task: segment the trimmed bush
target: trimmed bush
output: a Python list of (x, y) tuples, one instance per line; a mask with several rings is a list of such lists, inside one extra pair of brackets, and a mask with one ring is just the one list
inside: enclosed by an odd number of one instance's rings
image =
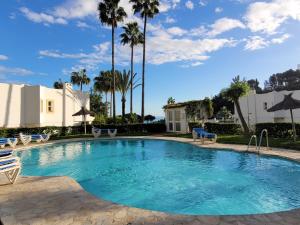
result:
[[(285, 138), (292, 137), (292, 124), (290, 123), (258, 123), (260, 124), (256, 124), (256, 134), (259, 135), (263, 129), (267, 129), (268, 131), (268, 135), (277, 138)], [(297, 134), (300, 134), (300, 124), (295, 124)]]
[[(44, 131), (48, 132), (56, 130), (59, 132), (52, 136), (69, 136), (73, 135), (84, 134), (84, 126), (72, 126), (70, 127), (49, 127), (27, 128), (0, 128), (0, 137), (14, 137), (18, 136), (20, 132), (27, 134), (39, 134), (44, 132)], [(159, 123), (151, 123), (147, 124), (137, 124), (115, 125), (110, 124), (94, 126), (103, 129), (113, 128), (111, 129), (118, 129), (118, 133), (124, 134), (145, 133), (162, 133), (166, 132), (166, 128), (165, 124)], [(87, 134), (92, 134), (92, 125), (87, 125)]]
[(198, 128), (202, 127), (202, 124), (198, 122), (189, 122), (188, 124), (189, 128), (189, 131), (192, 131), (193, 129), (194, 128)]
[(242, 129), (241, 130), (241, 126), (239, 124), (229, 123), (205, 123), (205, 129), (209, 132), (219, 134), (224, 134), (231, 135), (240, 134)]

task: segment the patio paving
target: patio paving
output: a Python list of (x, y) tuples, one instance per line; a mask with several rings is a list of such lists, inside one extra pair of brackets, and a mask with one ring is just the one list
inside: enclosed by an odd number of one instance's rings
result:
[[(276, 213), (256, 215), (230, 216), (189, 216), (168, 214), (159, 212), (128, 207), (101, 200), (84, 191), (78, 183), (69, 177), (20, 177), (14, 185), (9, 185), (2, 175), (0, 178), (0, 218), (4, 225), (30, 224), (70, 224), (133, 225), (203, 225), (300, 225), (300, 209)], [(263, 150), (261, 153), (275, 155), (299, 161), (300, 159), (300, 152), (280, 149), (275, 149), (271, 150)], [(204, 146), (210, 148), (233, 149), (237, 151), (245, 151), (247, 146), (237, 145), (209, 144)], [(163, 139), (180, 141), (200, 145), (200, 142), (194, 143), (190, 139), (178, 138), (154, 137), (157, 139)], [(19, 148), (23, 150), (28, 148)]]

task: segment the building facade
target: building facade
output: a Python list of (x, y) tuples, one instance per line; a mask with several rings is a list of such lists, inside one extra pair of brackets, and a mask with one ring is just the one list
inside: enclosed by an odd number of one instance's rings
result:
[[(239, 101), (241, 108), (242, 113), (249, 127), (253, 127), (257, 123), (270, 123), (291, 122), (290, 110), (284, 110), (273, 112), (267, 112), (267, 109), (271, 108), (274, 105), (280, 102), (284, 99), (284, 95), (286, 95), (292, 92), (293, 93), (292, 97), (296, 99), (300, 99), (300, 90), (295, 91), (283, 91), (277, 92), (275, 91), (267, 93), (261, 94), (256, 94), (255, 91), (251, 91), (248, 95), (240, 98)], [(294, 114), (294, 118), (295, 122), (300, 122), (300, 109), (293, 110)], [(234, 118), (236, 122), (239, 122), (239, 118), (235, 108)]]
[(180, 104), (173, 104), (165, 106), (165, 121), (167, 129), (167, 132), (184, 133), (188, 133), (189, 125), (188, 127), (188, 122), (185, 110), (185, 106)]
[[(74, 91), (71, 84), (65, 82), (63, 89), (55, 89), (42, 86), (33, 86), (21, 84), (14, 84), (0, 83), (1, 104), (0, 109), (0, 127), (7, 128), (30, 127), (61, 126), (72, 126), (80, 124), (82, 120), (81, 116), (77, 117), (71, 116), (75, 113), (80, 110), (81, 106), (80, 102), (76, 94), (79, 91)], [(87, 116), (87, 121), (92, 121), (91, 117)], [(89, 98), (86, 106), (89, 110)]]

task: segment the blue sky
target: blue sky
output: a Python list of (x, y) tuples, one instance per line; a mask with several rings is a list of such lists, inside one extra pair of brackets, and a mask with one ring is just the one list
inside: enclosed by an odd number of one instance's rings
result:
[[(273, 73), (284, 71), (291, 68), (295, 69), (300, 62), (300, 0), (294, 0), (199, 0), (161, 0), (160, 14), (148, 23), (148, 34), (146, 81), (146, 114), (163, 115), (162, 107), (166, 102), (167, 98), (173, 96), (178, 102), (187, 100), (211, 97), (229, 84), (234, 76), (239, 75), (248, 79), (253, 78), (258, 78), (261, 84)], [(64, 81), (70, 81), (70, 72), (82, 68), (86, 68), (90, 77), (96, 76), (100, 70), (110, 69), (110, 47), (111, 34), (110, 29), (101, 25), (97, 17), (97, 0), (56, 0), (48, 1), (38, 0), (34, 1), (24, 0), (2, 0), (0, 10), (0, 27), (2, 31), (0, 39), (0, 82), (39, 84), (51, 87), (54, 81), (60, 78)], [(121, 31), (121, 27), (117, 30), (116, 51), (116, 69), (129, 69), (130, 52), (128, 47), (120, 45), (118, 37)], [(140, 18), (132, 13), (130, 3), (126, 0), (121, 0), (120, 4), (125, 8), (128, 17), (124, 23), (135, 20), (142, 26), (142, 22)], [(142, 51), (141, 46), (136, 49), (136, 58), (135, 70), (141, 77), (141, 55)], [(134, 111), (140, 114), (140, 87), (134, 93)], [(117, 109), (120, 114), (121, 106), (119, 95)]]

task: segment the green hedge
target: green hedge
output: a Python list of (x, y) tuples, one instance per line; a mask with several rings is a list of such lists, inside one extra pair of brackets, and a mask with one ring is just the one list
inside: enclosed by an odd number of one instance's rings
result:
[(118, 129), (118, 133), (130, 133), (128, 134), (137, 133), (162, 133), (166, 132), (166, 125), (161, 123), (150, 123), (148, 124), (135, 124), (117, 125), (95, 125), (95, 127), (105, 129), (110, 128), (114, 128)]
[[(205, 124), (205, 129), (209, 132), (219, 134), (226, 134), (230, 135), (239, 134), (241, 133), (241, 127), (239, 124), (227, 123), (214, 123), (208, 122), (206, 123)], [(191, 132), (193, 128), (202, 127), (202, 124), (197, 122), (190, 122), (189, 125), (189, 129)]]
[(205, 129), (209, 132), (219, 134), (224, 134), (231, 135), (240, 134), (241, 132), (241, 126), (239, 124), (227, 123), (205, 123)]
[[(58, 130), (58, 134), (54, 135), (55, 136), (67, 136), (72, 135), (83, 134), (84, 132), (84, 128), (83, 126), (61, 127), (55, 127), (53, 126), (51, 127), (26, 128), (0, 128), (0, 137), (13, 137), (17, 136), (21, 132), (25, 134), (39, 134), (44, 132), (45, 131), (50, 132), (48, 131)], [(118, 129), (118, 133), (124, 134), (129, 133), (129, 134), (140, 133), (162, 133), (166, 132), (166, 128), (165, 124), (157, 123), (152, 123), (148, 124), (137, 124), (115, 125), (99, 125), (94, 127), (96, 127), (104, 129), (110, 128), (114, 128)], [(92, 125), (87, 125), (87, 133), (91, 133), (92, 129)]]
[[(290, 123), (258, 123), (260, 124), (256, 124), (256, 134), (259, 135), (263, 129), (267, 129), (268, 131), (268, 135), (277, 138), (285, 138), (292, 137), (292, 124)], [(295, 124), (296, 126), (296, 130), (297, 134), (300, 134), (300, 124)]]

